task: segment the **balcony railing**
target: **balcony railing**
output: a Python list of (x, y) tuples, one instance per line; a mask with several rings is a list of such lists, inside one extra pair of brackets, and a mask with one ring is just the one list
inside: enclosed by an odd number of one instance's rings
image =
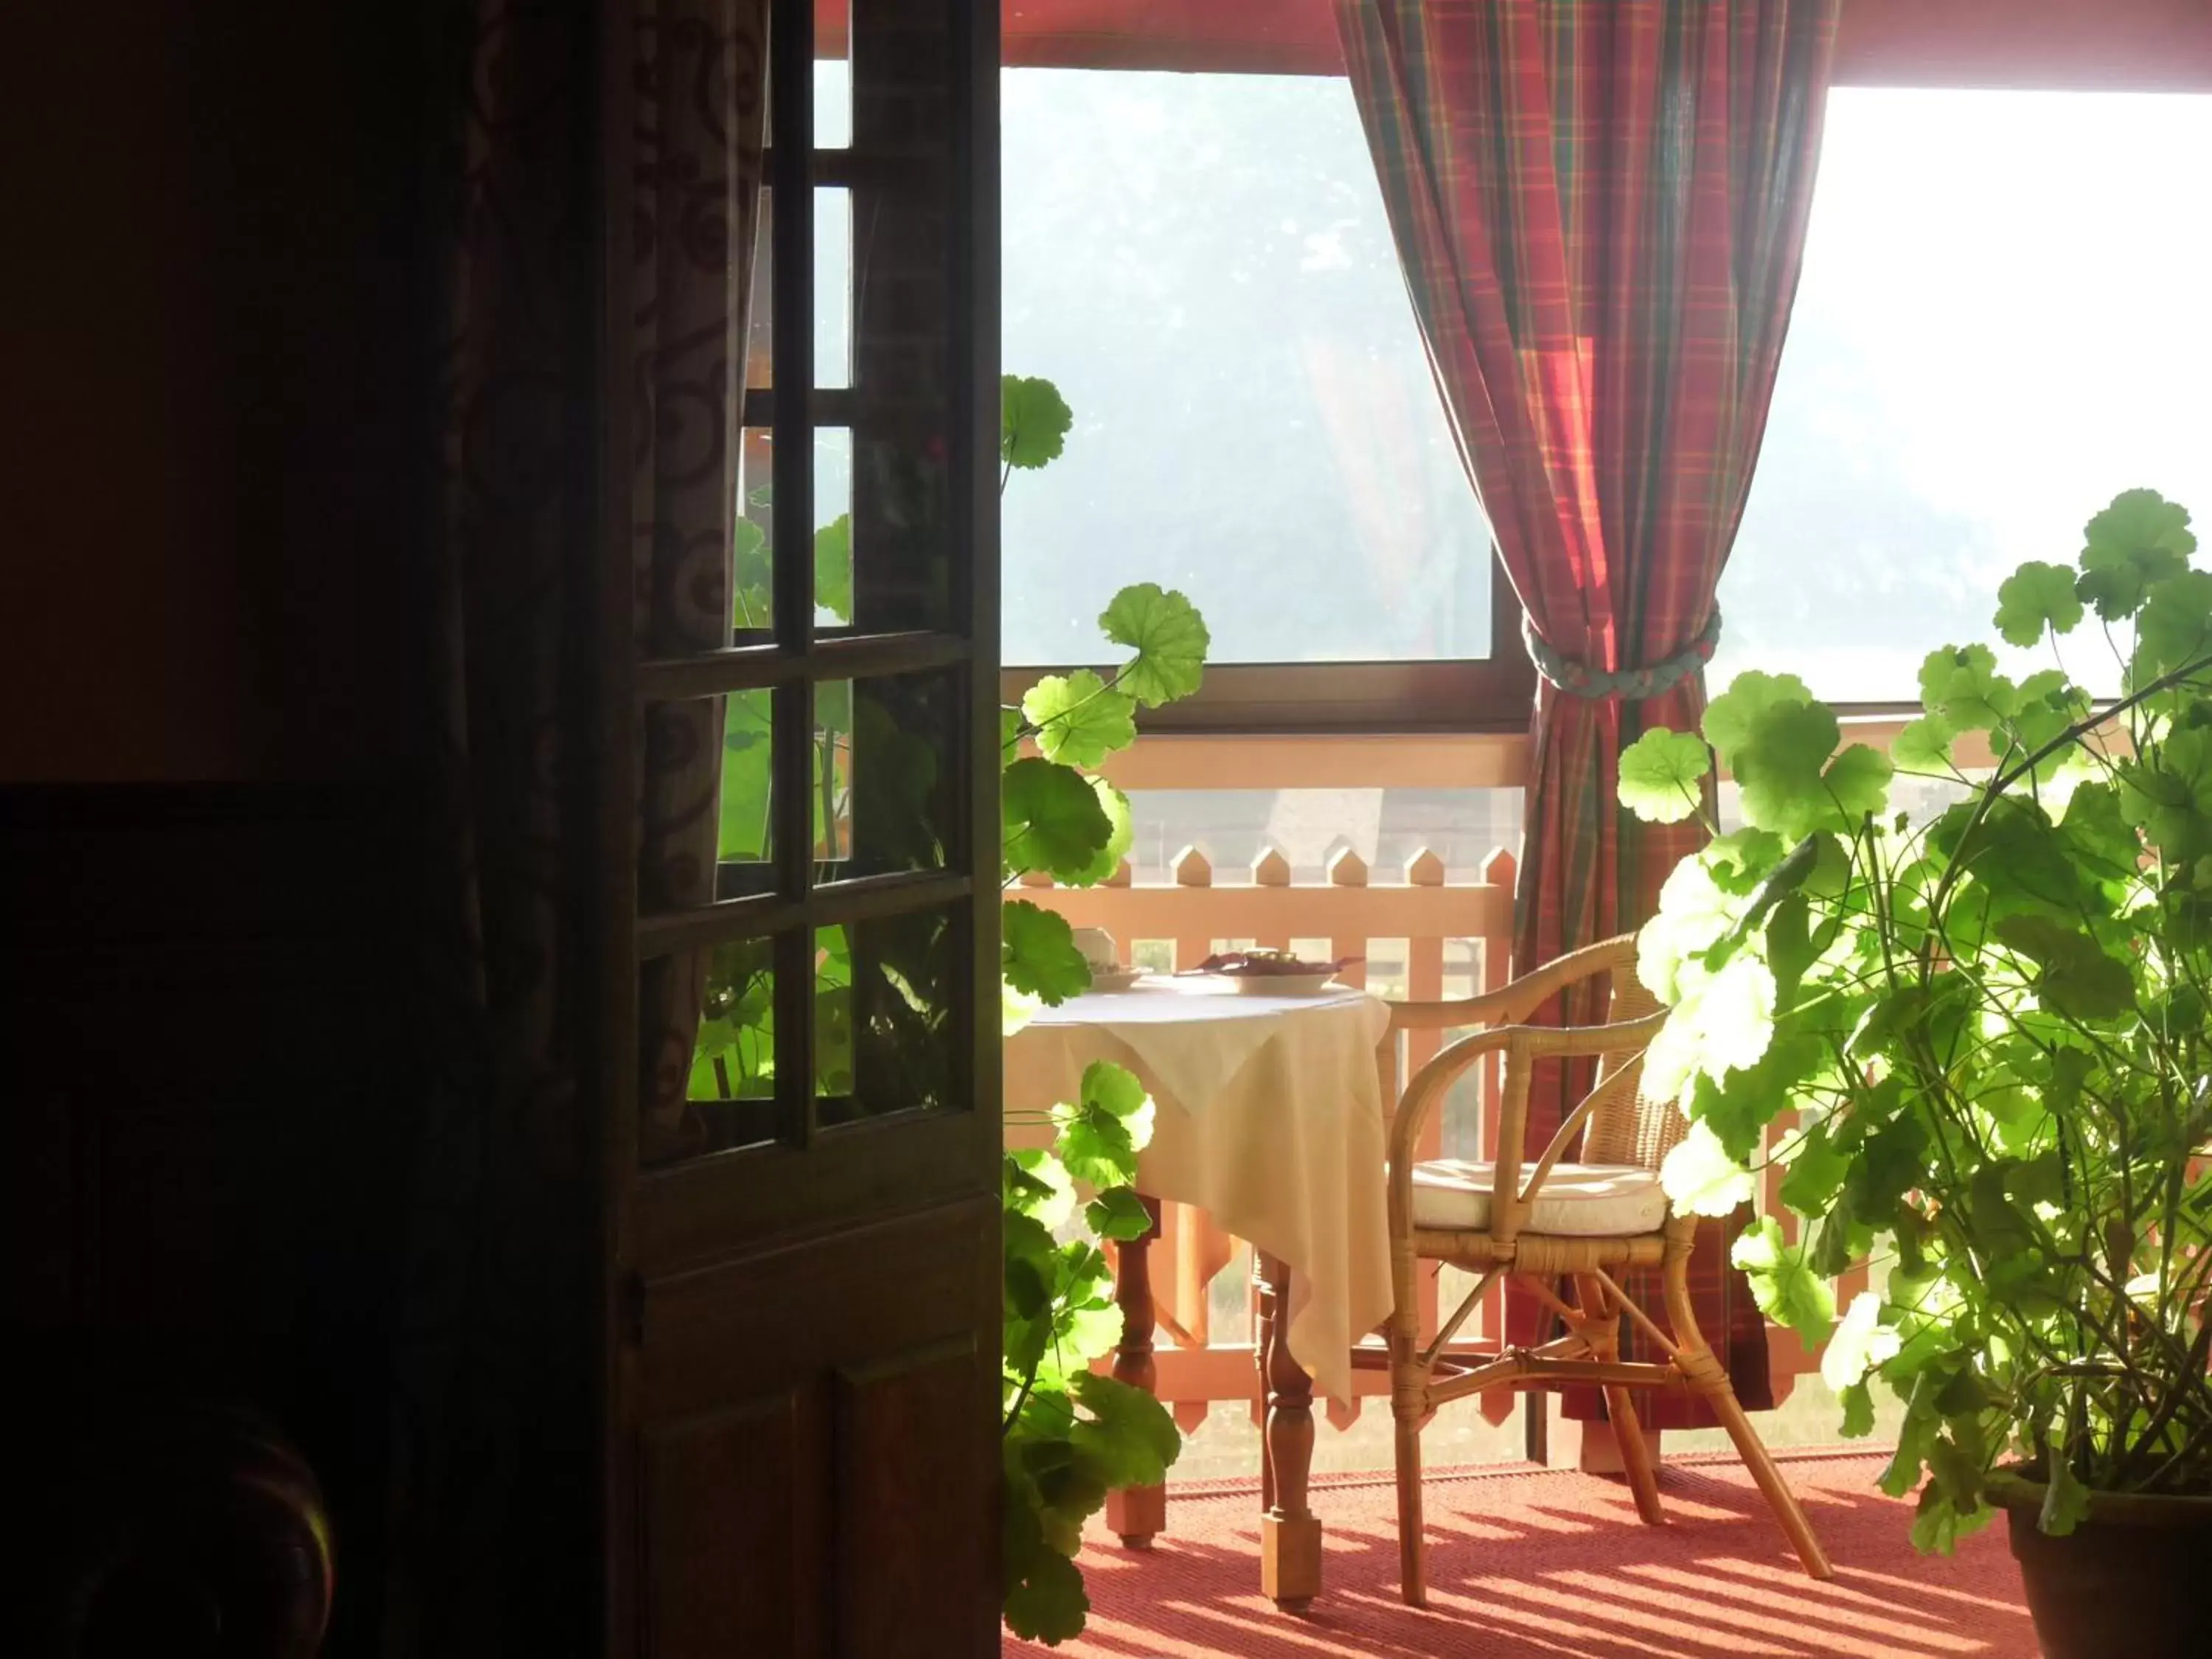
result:
[[(1107, 768), (1157, 842), (1192, 823), (1233, 826), (1124, 866), (1106, 886), (1070, 890), (1033, 878), (1023, 895), (1060, 912), (1074, 926), (1105, 928), (1133, 962), (1164, 972), (1226, 948), (1271, 947), (1360, 959), (1342, 977), (1387, 998), (1429, 1001), (1500, 988), (1510, 978), (1515, 854), (1504, 846), (1470, 857), (1466, 827), (1516, 823), (1527, 750), (1522, 737), (1222, 737), (1161, 734), (1146, 738)], [(1210, 1402), (1254, 1397), (1249, 1276), (1233, 1269), (1238, 1249), (1201, 1214), (1170, 1204), (1151, 1255), (1153, 1279), (1176, 1277), (1178, 1306), (1206, 1310), (1191, 1329), (1161, 1322), (1156, 1389), (1188, 1431), (1203, 1421)], [(1463, 1080), (1428, 1133), (1423, 1156), (1485, 1157), (1495, 1137), (1497, 1076), (1477, 1070)], [(1401, 791), (1425, 802), (1465, 791), (1470, 810), (1429, 820), (1457, 842), (1449, 851), (1425, 843), (1378, 855), (1392, 837), (1367, 793)], [(1246, 846), (1222, 845), (1255, 816), (1219, 810), (1225, 792), (1297, 792), (1303, 849), (1288, 849), (1264, 834)], [(1784, 1327), (1768, 1328), (1777, 1404), (1820, 1359)], [(1405, 1079), (1456, 1032), (1401, 1033), (1395, 1077)], [(1424, 1324), (1433, 1332), (1437, 1304), (1457, 1306), (1456, 1273), (1448, 1268), (1424, 1289)], [(1497, 1341), (1501, 1312), (1496, 1291), (1468, 1326), (1466, 1340)], [(1795, 1238), (1797, 1222), (1779, 1202), (1780, 1169), (1769, 1169), (1761, 1206)], [(1316, 830), (1313, 811), (1337, 791), (1347, 819), (1334, 835)], [(1901, 721), (1854, 723), (1853, 738), (1884, 744)], [(1503, 1390), (1482, 1397), (1484, 1415), (1503, 1423), (1513, 1405)], [(1354, 1379), (1364, 1394), (1387, 1394), (1387, 1375), (1361, 1370)], [(1331, 1405), (1330, 1419), (1343, 1429), (1359, 1413), (1358, 1401), (1349, 1410)], [(1843, 1301), (1864, 1286), (1863, 1273), (1838, 1286)], [(1516, 793), (1481, 801), (1480, 791)]]

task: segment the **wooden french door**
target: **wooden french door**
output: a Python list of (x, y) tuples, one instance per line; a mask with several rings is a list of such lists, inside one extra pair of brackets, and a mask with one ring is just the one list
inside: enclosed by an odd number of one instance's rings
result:
[[(997, 1651), (999, 1255), (996, 8), (958, 0), (860, 0), (817, 40), (818, 0), (774, 0), (763, 61), (750, 0), (632, 0), (634, 30), (617, 25), (605, 126), (610, 247), (657, 219), (657, 236), (734, 234), (755, 223), (747, 172), (768, 183), (750, 283), (732, 277), (720, 317), (658, 319), (661, 352), (685, 353), (720, 326), (726, 352), (691, 382), (737, 459), (712, 485), (730, 492), (727, 636), (675, 654), (635, 642), (636, 583), (642, 491), (697, 485), (670, 459), (643, 484), (633, 458), (697, 415), (641, 386), (667, 362), (623, 350), (639, 325), (630, 265), (611, 256), (604, 613), (606, 996), (621, 1012), (605, 1064), (605, 1523), (609, 1652), (645, 1659), (934, 1658)], [(710, 890), (676, 904), (641, 863), (671, 732), (719, 735)], [(759, 82), (767, 77), (767, 156), (762, 167)]]

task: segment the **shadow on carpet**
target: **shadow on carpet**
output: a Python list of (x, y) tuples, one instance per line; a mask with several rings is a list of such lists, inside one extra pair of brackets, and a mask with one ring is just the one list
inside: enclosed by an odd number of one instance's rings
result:
[(1171, 1488), (1169, 1530), (1148, 1553), (1127, 1550), (1095, 1523), (1081, 1558), (1093, 1607), (1086, 1635), (1054, 1650), (1007, 1638), (1005, 1654), (1108, 1659), (1173, 1659), (1215, 1655), (1274, 1659), (1379, 1655), (1383, 1659), (1713, 1659), (1776, 1655), (1780, 1659), (2033, 1659), (2038, 1651), (2001, 1521), (1962, 1544), (1954, 1558), (1920, 1557), (1908, 1541), (1911, 1504), (1887, 1498), (1874, 1485), (1886, 1457), (1811, 1454), (1781, 1460), (1838, 1571), (1827, 1584), (1807, 1579), (1741, 1467), (1728, 1460), (1668, 1462), (1661, 1478), (1669, 1525), (1643, 1527), (1622, 1485), (1573, 1471), (1525, 1468), (1431, 1473), (1425, 1486), (1431, 1607), (1416, 1611), (1398, 1601), (1394, 1492), (1387, 1475), (1316, 1481), (1312, 1504), (1327, 1528), (1324, 1592), (1303, 1615), (1283, 1614), (1258, 1594), (1256, 1489), (1249, 1483)]

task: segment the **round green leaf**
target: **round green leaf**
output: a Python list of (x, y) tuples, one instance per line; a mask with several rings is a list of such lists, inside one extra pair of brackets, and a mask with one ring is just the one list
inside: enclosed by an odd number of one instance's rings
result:
[(1062, 882), (1072, 887), (1097, 886), (1115, 874), (1133, 843), (1133, 817), (1127, 797), (1101, 777), (1093, 776), (1088, 780), (1112, 827), (1108, 839), (1093, 860), (1081, 869), (1061, 876)]
[(1200, 615), (1182, 592), (1164, 590), (1154, 583), (1139, 583), (1121, 589), (1098, 620), (1109, 640), (1133, 649), (1136, 654), (1120, 676), (1120, 687), (1146, 707), (1157, 707), (1193, 693), (1199, 689), (1211, 636)]
[(1672, 823), (1690, 817), (1703, 802), (1701, 781), (1711, 771), (1711, 756), (1705, 743), (1697, 735), (1657, 727), (1645, 732), (1620, 755), (1617, 793), (1620, 804), (1642, 821)]
[(1004, 375), (1001, 383), (1001, 459), (1008, 465), (1026, 470), (1042, 467), (1060, 455), (1073, 419), (1071, 411), (1054, 383), (1043, 378)]
[(1780, 705), (1811, 703), (1814, 699), (1802, 681), (1792, 674), (1774, 675), (1751, 670), (1735, 677), (1726, 690), (1710, 702), (1702, 722), (1703, 733), (1723, 764), (1733, 769), (1737, 755), (1748, 740), (1753, 722), (1763, 713)]
[(1821, 783), (1834, 807), (1836, 816), (1830, 827), (1848, 830), (1856, 828), (1868, 814), (1880, 814), (1886, 807), (1893, 768), (1890, 757), (1863, 744), (1853, 744), (1838, 754), (1822, 775)]
[(2187, 510), (2148, 489), (2124, 491), (2085, 526), (2085, 545), (2078, 559), (2082, 573), (2076, 592), (2107, 621), (2131, 614), (2142, 603), (2149, 584), (2182, 573), (2197, 545)]
[(853, 615), (854, 586), (850, 514), (841, 514), (814, 533), (815, 603), (817, 608), (830, 612), (841, 623), (850, 623)]
[(1666, 1157), (1661, 1167), (1661, 1184), (1676, 1211), (1701, 1216), (1726, 1217), (1753, 1197), (1756, 1184), (1751, 1174), (1729, 1158), (1711, 1128), (1701, 1123), (1692, 1123), (1683, 1139)]
[(1940, 717), (1931, 714), (1915, 719), (1901, 729), (1891, 746), (1891, 756), (1895, 767), (1909, 771), (1948, 775), (1952, 769), (1951, 752), (1959, 733)]
[(1025, 720), (1035, 728), (1038, 749), (1048, 759), (1083, 767), (1095, 767), (1109, 755), (1128, 746), (1135, 739), (1134, 699), (1086, 668), (1066, 676), (1048, 676), (1039, 681), (1024, 697), (1020, 709)]
[(1924, 708), (1959, 732), (1994, 729), (2001, 726), (2017, 707), (2017, 687), (1997, 672), (1994, 653), (1986, 646), (1977, 644), (1966, 647), (1946, 647), (1930, 653), (1923, 660), (1918, 677)]
[(1008, 986), (1054, 1005), (1089, 989), (1091, 972), (1073, 939), (1070, 926), (1063, 917), (1025, 900), (1013, 900), (1002, 906), (1001, 972)]
[(2202, 660), (2212, 648), (2212, 572), (2190, 569), (2152, 585), (2138, 617), (2135, 676), (2138, 684)]
[(1834, 1321), (1833, 1298), (1827, 1285), (1808, 1266), (1802, 1248), (1785, 1242), (1777, 1218), (1768, 1215), (1738, 1237), (1731, 1251), (1731, 1261), (1746, 1273), (1760, 1309), (1770, 1318), (1795, 1328), (1809, 1347), (1827, 1336)]
[(2030, 647), (2042, 640), (2046, 629), (2062, 635), (2080, 623), (2084, 608), (2075, 591), (2075, 574), (2069, 567), (2043, 562), (2028, 562), (2020, 566), (2000, 586), (1994, 624), (2002, 637), (2015, 647)]
[(1072, 880), (1087, 869), (1110, 842), (1114, 827), (1087, 778), (1074, 769), (1036, 757), (1013, 761), (1002, 775), (1003, 857), (1010, 871), (1043, 870), (1063, 880)]
[(1823, 1380), (1839, 1395), (1896, 1354), (1903, 1345), (1900, 1333), (1880, 1322), (1883, 1298), (1876, 1291), (1859, 1291), (1838, 1324), (1824, 1352), (1820, 1368)]

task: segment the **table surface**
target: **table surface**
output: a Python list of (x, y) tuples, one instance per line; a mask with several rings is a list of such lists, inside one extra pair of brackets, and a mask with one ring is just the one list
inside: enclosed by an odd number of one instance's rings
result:
[[(1389, 1029), (1388, 1006), (1360, 989), (1338, 987), (1308, 997), (1244, 993), (1218, 979), (1159, 978), (1121, 993), (1087, 994), (1042, 1012), (1006, 1042), (1006, 1101), (1010, 1109), (1038, 1109), (1073, 1097), (1085, 1066), (1103, 1059), (1127, 1066), (1142, 1079), (1157, 1106), (1152, 1141), (1140, 1155), (1139, 1188), (1149, 1196), (1201, 1208), (1224, 1231), (1281, 1259), (1294, 1273), (1289, 1309), (1291, 1344), (1331, 1398), (1351, 1397), (1350, 1348), (1389, 1312), (1384, 1115), (1376, 1054)], [(1162, 1287), (1168, 1313), (1187, 1327), (1198, 1310), (1178, 1305), (1179, 1285)]]

